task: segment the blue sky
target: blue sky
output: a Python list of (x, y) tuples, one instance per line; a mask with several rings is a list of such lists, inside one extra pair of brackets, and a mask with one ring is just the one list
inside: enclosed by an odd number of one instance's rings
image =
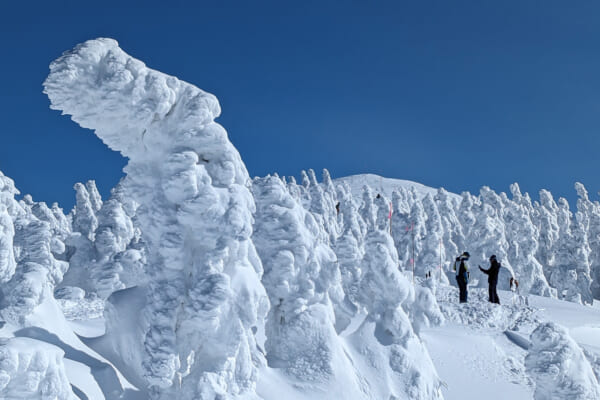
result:
[(176, 2), (33, 2), (3, 2), (0, 9), (0, 44), (2, 48), (0, 106), (2, 110), (0, 170), (15, 180), (18, 187), (39, 201), (58, 202), (68, 210), (74, 202), (73, 183), (95, 178), (103, 196), (120, 180), (125, 159), (109, 150), (93, 135), (50, 108), (41, 86), (52, 60), (81, 41), (102, 36), (117, 38), (123, 49), (151, 67), (176, 76), (218, 96), (223, 110), (220, 120), (253, 176), (274, 172), (298, 176), (301, 169), (329, 169), (334, 177), (366, 172), (415, 181), (456, 192), (477, 192), (483, 184), (504, 192), (515, 180), (535, 198), (542, 187), (575, 201), (574, 181), (582, 181), (595, 200), (600, 184), (596, 154), (600, 146), (600, 2), (469, 1), (374, 2), (251, 2), (216, 1)]

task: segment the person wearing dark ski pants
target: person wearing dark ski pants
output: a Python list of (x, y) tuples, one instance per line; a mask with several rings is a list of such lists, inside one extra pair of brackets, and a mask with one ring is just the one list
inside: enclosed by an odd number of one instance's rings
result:
[(468, 283), (468, 266), (467, 261), (470, 256), (468, 252), (464, 252), (458, 259), (457, 257), (454, 267), (456, 274), (456, 278), (457, 284), (459, 288), (459, 299), (460, 303), (466, 303), (468, 295), (467, 287)]
[(497, 292), (497, 288), (498, 276), (501, 265), (497, 260), (495, 255), (490, 256), (490, 268), (486, 270), (480, 267), (479, 265), (479, 269), (488, 276), (489, 292), (489, 302), (493, 303), (500, 304), (499, 298)]

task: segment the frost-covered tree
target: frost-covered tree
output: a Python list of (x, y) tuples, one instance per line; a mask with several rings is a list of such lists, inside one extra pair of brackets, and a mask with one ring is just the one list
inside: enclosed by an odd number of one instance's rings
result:
[(511, 191), (513, 195), (513, 201), (508, 201), (503, 213), (504, 217), (505, 231), (507, 241), (509, 246), (508, 257), (513, 268), (514, 273), (519, 282), (520, 288), (524, 293), (530, 293), (543, 296), (551, 296), (551, 291), (544, 274), (542, 266), (535, 257), (538, 247), (537, 237), (538, 233), (532, 221), (528, 210), (521, 201), (522, 197), (517, 183), (511, 185)]
[(103, 203), (97, 215), (98, 227), (95, 232), (93, 246), (95, 251), (93, 260), (90, 260), (90, 277), (95, 290), (102, 298), (106, 298), (115, 291), (142, 282), (131, 279), (129, 283), (126, 275), (135, 276), (140, 276), (140, 271), (126, 271), (118, 260), (118, 256), (125, 252), (135, 236), (135, 231), (131, 220), (124, 210), (120, 202), (115, 199), (110, 199)]
[(310, 194), (310, 205), (309, 210), (317, 220), (318, 223), (324, 227), (327, 238), (331, 244), (334, 242), (336, 237), (339, 235), (337, 223), (336, 222), (337, 218), (334, 198), (331, 192), (325, 192), (324, 188), (318, 183), (314, 170), (309, 169), (308, 174), (310, 182), (309, 190)]
[(27, 325), (27, 319), (37, 306), (48, 299), (53, 299), (53, 289), (61, 282), (68, 265), (65, 261), (56, 260), (52, 252), (52, 243), (53, 239), (50, 225), (46, 222), (33, 218), (17, 218), (15, 225), (14, 245), (20, 250), (16, 258), (17, 267), (13, 276), (2, 288), (3, 300), (3, 307), (0, 313), (6, 320), (23, 326)]
[(438, 279), (438, 274), (442, 282), (449, 283), (446, 274), (440, 274), (444, 264), (444, 260), (446, 253), (443, 241), (444, 233), (444, 227), (436, 204), (432, 196), (428, 193), (422, 201), (424, 211), (427, 216), (426, 225), (426, 236), (423, 240), (423, 248), (419, 257), (417, 264), (423, 268), (426, 272), (431, 272), (434, 279)]
[(461, 201), (457, 212), (457, 216), (461, 224), (462, 232), (464, 236), (465, 240), (464, 247), (463, 249), (459, 248), (459, 253), (465, 251), (467, 246), (470, 245), (471, 234), (471, 230), (476, 222), (475, 212), (476, 198), (467, 192), (463, 192), (461, 196), (462, 200)]
[[(354, 335), (376, 335), (380, 345), (389, 346), (392, 350), (388, 353), (390, 372), (400, 386), (399, 390), (406, 396), (413, 399), (440, 399), (439, 380), (430, 360), (426, 349), (415, 333), (413, 325), (418, 329), (422, 324), (439, 323), (443, 319), (431, 292), (415, 297), (415, 291), (408, 280), (398, 270), (398, 259), (393, 240), (388, 230), (375, 224), (368, 224), (369, 228), (365, 241), (365, 253), (362, 265), (363, 271), (359, 293), (360, 303), (368, 311), (367, 321)], [(420, 366), (414, 363), (409, 355), (414, 352), (421, 352), (426, 356)], [(412, 322), (406, 312), (415, 317)], [(365, 348), (363, 351), (374, 351)], [(365, 196), (364, 201), (370, 200)], [(368, 217), (372, 213), (365, 213)], [(426, 299), (427, 303), (421, 302)]]
[(574, 186), (576, 190), (578, 196), (577, 205), (577, 212), (580, 213), (580, 222), (583, 226), (583, 228), (587, 233), (589, 226), (589, 222), (591, 215), (594, 211), (594, 204), (589, 200), (588, 193), (584, 185), (580, 182), (576, 182)]
[(290, 176), (287, 178), (287, 182), (286, 186), (288, 190), (288, 191), (292, 196), (295, 199), (300, 202), (302, 198), (302, 193), (303, 187), (298, 185), (294, 176)]
[(560, 399), (600, 399), (600, 386), (591, 366), (580, 347), (569, 334), (566, 328), (551, 322), (547, 322), (539, 325), (532, 333), (530, 337), (531, 344), (525, 359), (525, 365), (527, 372), (533, 379), (535, 383), (534, 400)]
[(14, 238), (15, 232), (12, 219), (8, 212), (7, 208), (4, 204), (0, 204), (0, 283), (4, 283), (11, 279), (15, 272), (16, 264), (14, 252)]
[(90, 203), (93, 210), (96, 214), (101, 209), (102, 205), (102, 199), (94, 180), (88, 180), (85, 185), (85, 187), (89, 196)]
[(375, 227), (377, 216), (377, 211), (373, 203), (374, 197), (372, 190), (369, 186), (364, 186), (362, 194), (362, 202), (360, 207), (358, 211), (363, 221), (365, 222), (367, 229), (371, 229)]
[(306, 171), (302, 170), (301, 173), (301, 183), (300, 187), (301, 201), (302, 204), (305, 209), (310, 209), (311, 205), (311, 200), (310, 185), (311, 187), (310, 179)]
[(587, 233), (585, 227), (586, 218), (577, 211), (576, 217), (571, 226), (572, 240), (573, 245), (571, 250), (571, 254), (577, 276), (577, 291), (580, 296), (583, 303), (592, 305), (593, 299), (591, 289), (590, 263), (589, 261), (590, 249), (587, 238)]
[(438, 208), (443, 228), (443, 245), (445, 252), (443, 259), (444, 269), (448, 270), (450, 265), (452, 265), (455, 257), (462, 253), (464, 246), (464, 235), (462, 231), (462, 227), (456, 213), (455, 207), (446, 190), (442, 188), (439, 188), (434, 199)]
[[(501, 198), (488, 187), (483, 187), (480, 192), (481, 202), (480, 206), (474, 208), (475, 218), (475, 223), (470, 230), (467, 238), (468, 250), (471, 255), (471, 265), (476, 265), (480, 264), (486, 268), (489, 264), (488, 258), (492, 255), (496, 255), (501, 264), (505, 268), (512, 274), (512, 269), (507, 258), (508, 242), (506, 241), (505, 228), (502, 216), (502, 211), (503, 207)], [(472, 276), (479, 276), (479, 280), (480, 286), (487, 286), (487, 280), (483, 274), (476, 271), (475, 275), (471, 274)], [(508, 279), (503, 279), (498, 282), (498, 288), (508, 288)]]
[(64, 273), (68, 267), (68, 263), (56, 258), (63, 255), (65, 247), (60, 237), (61, 232), (56, 219), (51, 210), (43, 203), (36, 203), (28, 194), (18, 203), (14, 197), (19, 193), (11, 179), (0, 173), (0, 295), (1, 300), (0, 315), (7, 321), (19, 326), (27, 326), (29, 317), (41, 303), (47, 300), (52, 301), (54, 287), (61, 282)]
[(539, 194), (540, 198), (540, 202), (537, 208), (537, 224), (539, 231), (538, 239), (539, 243), (538, 250), (536, 254), (536, 258), (543, 266), (545, 275), (548, 278), (555, 261), (554, 247), (559, 235), (559, 229), (557, 217), (558, 207), (549, 191), (541, 190)]
[(96, 292), (96, 286), (94, 281), (91, 277), (91, 267), (96, 257), (94, 246), (95, 232), (98, 227), (98, 221), (94, 205), (102, 202), (98, 199), (92, 201), (86, 185), (95, 190), (95, 185), (91, 184), (85, 185), (81, 183), (77, 183), (73, 186), (76, 193), (76, 204), (70, 215), (72, 219), (72, 232), (65, 238), (66, 250), (66, 259), (69, 263), (69, 268), (64, 277), (61, 287), (71, 286), (78, 287), (89, 293)]
[(96, 214), (89, 192), (84, 185), (80, 183), (76, 183), (74, 186), (76, 193), (76, 205), (73, 214), (73, 230), (81, 233), (83, 237), (93, 241), (93, 235), (98, 225)]
[(13, 277), (16, 267), (16, 263), (14, 249), (14, 243), (15, 229), (13, 220), (19, 215), (22, 215), (24, 212), (14, 197), (20, 192), (15, 188), (14, 183), (11, 179), (5, 176), (0, 171), (0, 284), (7, 282)]
[(581, 214), (578, 214), (578, 218), (573, 219), (568, 202), (563, 198), (559, 198), (558, 220), (559, 228), (559, 237), (555, 245), (555, 264), (551, 270), (550, 279), (550, 284), (557, 289), (559, 298), (574, 302), (580, 303), (584, 301), (589, 303), (591, 296), (591, 280), (589, 274), (589, 261), (588, 257), (589, 251), (586, 234), (583, 226)]
[(393, 209), (392, 220), (392, 235), (396, 249), (397, 249), (400, 265), (402, 269), (412, 268), (410, 260), (412, 257), (412, 222), (410, 216), (410, 206), (407, 197), (408, 195), (406, 189), (392, 192), (392, 205)]
[(252, 237), (264, 266), (263, 282), (271, 303), (265, 328), (266, 334), (265, 348), (269, 366), (283, 369), (289, 374), (302, 381), (328, 381), (333, 375), (336, 340), (335, 317), (332, 302), (341, 303), (343, 296), (340, 274), (336, 264), (335, 254), (325, 243), (319, 242), (320, 227), (314, 217), (290, 196), (282, 182), (274, 177), (255, 178), (252, 188), (257, 207), (254, 229)]
[(340, 202), (340, 211), (343, 221), (343, 231), (340, 237), (336, 240), (334, 248), (337, 258), (342, 280), (342, 285), (347, 298), (350, 301), (357, 307), (359, 303), (359, 284), (362, 274), (361, 262), (364, 255), (364, 240), (366, 233), (365, 225), (356, 208), (349, 192), (345, 192), (343, 197)]
[(413, 199), (410, 214), (410, 225), (411, 243), (409, 263), (406, 265), (405, 269), (414, 272), (415, 275), (423, 277), (427, 271), (424, 258), (422, 258), (424, 254), (424, 240), (428, 235), (426, 222), (427, 216), (425, 213), (422, 202), (420, 199), (413, 197)]
[[(111, 343), (119, 355), (132, 353), (143, 354), (140, 365), (131, 365), (131, 373), (146, 382), (149, 398), (210, 399), (254, 395), (261, 355), (256, 346), (253, 330), (265, 312), (266, 295), (260, 280), (262, 267), (250, 240), (254, 202), (246, 185), (250, 177), (237, 151), (229, 141), (225, 130), (213, 120), (221, 113), (217, 98), (187, 83), (148, 68), (122, 51), (114, 40), (99, 39), (83, 43), (53, 62), (44, 85), (53, 109), (61, 110), (82, 126), (92, 129), (110, 147), (128, 158), (123, 186), (139, 205), (136, 215), (148, 251), (148, 284), (127, 293), (146, 293), (145, 303), (133, 321), (135, 336), (128, 342), (123, 336), (125, 332), (106, 332), (119, 340)], [(110, 330), (120, 327), (109, 319)], [(126, 342), (128, 349), (118, 348)], [(77, 209), (75, 219), (82, 217)]]
[(600, 300), (600, 205), (594, 204), (595, 207), (589, 217), (588, 240), (589, 246), (591, 250), (589, 255), (590, 271), (592, 282), (591, 288), (593, 297)]
[(22, 337), (13, 338), (0, 340), (0, 393), (3, 399), (12, 400), (20, 399), (37, 400), (59, 399), (64, 400), (75, 400), (80, 398), (74, 395), (64, 364), (64, 351), (53, 345), (38, 340)]

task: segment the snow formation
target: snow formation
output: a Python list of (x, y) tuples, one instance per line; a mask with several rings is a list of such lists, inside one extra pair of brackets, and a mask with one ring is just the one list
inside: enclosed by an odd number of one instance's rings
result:
[[(509, 392), (515, 398), (600, 398), (597, 376), (600, 366), (597, 337), (600, 315), (591, 305), (600, 295), (600, 203), (591, 201), (583, 184), (574, 185), (579, 197), (576, 210), (544, 189), (535, 202), (514, 183), (508, 195), (483, 187), (478, 194), (454, 194), (412, 183), (365, 174), (333, 180), (325, 169), (320, 183), (314, 170), (301, 171), (301, 182), (275, 174), (251, 179), (239, 154), (216, 119), (221, 111), (216, 98), (192, 85), (152, 69), (125, 53), (113, 39), (96, 39), (81, 44), (52, 63), (44, 87), (52, 105), (128, 159), (124, 178), (104, 200), (93, 181), (74, 184), (76, 205), (67, 216), (56, 203), (50, 207), (25, 195), (20, 201), (13, 181), (0, 174), (0, 398), (194, 399), (418, 399), (467, 398), (457, 389), (465, 385), (457, 370), (475, 368), (487, 379), (480, 357), (495, 360), (496, 379), (472, 388), (479, 398), (503, 393), (497, 380), (516, 384)], [(452, 263), (465, 250), (472, 254), (469, 304), (459, 304)], [(487, 267), (492, 253), (502, 262), (498, 285), (502, 306), (487, 303), (487, 280), (476, 265)], [(573, 324), (574, 315), (590, 315), (592, 322)], [(508, 291), (510, 277), (520, 280), (519, 290)], [(569, 328), (546, 322), (558, 316)], [(543, 315), (545, 307), (569, 312)]]

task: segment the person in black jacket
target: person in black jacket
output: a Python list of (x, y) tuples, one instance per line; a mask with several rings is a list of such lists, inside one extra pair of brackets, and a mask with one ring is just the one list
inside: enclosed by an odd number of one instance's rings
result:
[(484, 273), (488, 275), (489, 291), (489, 302), (493, 303), (500, 304), (500, 303), (496, 288), (498, 280), (498, 276), (501, 265), (497, 260), (495, 255), (490, 256), (490, 268), (486, 270), (480, 267), (479, 265), (479, 269)]
[(460, 257), (457, 257), (453, 268), (455, 272), (457, 284), (459, 288), (459, 303), (466, 303), (468, 296), (468, 288), (467, 288), (469, 277), (468, 264), (467, 262), (471, 254), (465, 251)]

